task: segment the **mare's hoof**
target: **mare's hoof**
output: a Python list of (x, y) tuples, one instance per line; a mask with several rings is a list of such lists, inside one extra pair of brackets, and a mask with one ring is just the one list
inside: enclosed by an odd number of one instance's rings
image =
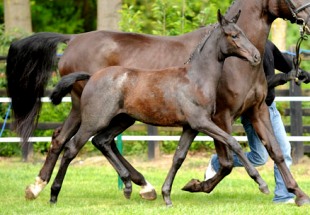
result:
[(182, 190), (190, 192), (198, 192), (202, 191), (201, 188), (201, 182), (197, 179), (193, 179), (187, 183), (182, 189)]
[(263, 185), (265, 186), (260, 186), (259, 189), (262, 193), (266, 194), (270, 194), (270, 193), (269, 189), (267, 185)]
[(56, 203), (58, 202), (50, 200), (50, 206), (52, 207), (56, 206)]
[(25, 194), (25, 198), (28, 200), (33, 200), (37, 198), (37, 196), (32, 192), (32, 188), (30, 187), (33, 185), (30, 185), (26, 187)]
[(156, 191), (153, 189), (151, 190), (150, 190), (146, 192), (141, 192), (139, 193), (142, 199), (149, 200), (155, 200), (157, 197)]
[(297, 198), (296, 197), (295, 202), (297, 206), (310, 205), (310, 200), (308, 196), (301, 198)]
[(172, 203), (168, 204), (166, 202), (166, 207), (169, 208), (173, 207)]

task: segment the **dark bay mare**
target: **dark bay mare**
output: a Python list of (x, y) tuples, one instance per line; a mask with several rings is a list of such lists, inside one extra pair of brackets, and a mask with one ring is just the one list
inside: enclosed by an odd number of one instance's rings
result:
[[(62, 78), (53, 91), (51, 99), (54, 104), (59, 104), (64, 96), (72, 90), (75, 82), (89, 79), (81, 96), (81, 123), (77, 132), (66, 144), (62, 161), (52, 189), (51, 202), (56, 202), (68, 166), (88, 140), (93, 136), (92, 142), (98, 148), (109, 148), (115, 137), (132, 125), (137, 120), (151, 125), (182, 127), (183, 131), (170, 169), (162, 188), (162, 192), (166, 205), (172, 205), (170, 194), (174, 178), (185, 158), (188, 150), (193, 140), (199, 132), (203, 133), (223, 142), (240, 157), (248, 173), (259, 185), (260, 190), (264, 193), (269, 193), (267, 185), (247, 159), (241, 147), (235, 139), (217, 126), (211, 119), (216, 109), (216, 92), (224, 61), (227, 57), (234, 56), (248, 60), (254, 67), (260, 63), (260, 53), (235, 23), (238, 19), (240, 13), (229, 22), (218, 11), (218, 23), (202, 41), (192, 55), (188, 64), (182, 67), (171, 67), (166, 69), (147, 71), (138, 69), (115, 66), (105, 68), (92, 75), (84, 72), (70, 74)], [(126, 168), (111, 150), (107, 150), (106, 157), (114, 167), (125, 184), (124, 195), (129, 199), (132, 189), (130, 174)]]
[[(12, 105), (16, 129), (25, 143), (36, 125), (36, 121), (41, 105), (40, 98), (44, 92), (44, 88), (51, 74), (53, 64), (55, 60), (57, 43), (66, 42), (68, 46), (58, 65), (60, 76), (79, 71), (85, 71), (92, 74), (102, 68), (115, 65), (148, 69), (160, 69), (172, 66), (181, 66), (187, 59), (193, 49), (205, 34), (212, 28), (209, 26), (184, 35), (173, 37), (164, 37), (127, 33), (99, 31), (73, 35), (68, 35), (49, 33), (39, 33), (16, 42), (11, 45), (7, 60), (8, 93), (12, 100)], [(231, 57), (225, 62), (217, 93), (216, 113), (212, 118), (217, 125), (227, 132), (231, 133), (233, 121), (242, 114), (251, 115), (252, 122), (259, 135), (269, 152), (271, 157), (280, 167), (285, 182), (289, 190), (297, 195), (296, 202), (299, 206), (310, 200), (299, 188), (284, 164), (282, 156), (271, 129), (268, 111), (264, 101), (267, 89), (264, 73), (261, 67), (254, 69), (247, 63)], [(233, 16), (241, 8), (242, 13), (238, 23), (250, 40), (263, 55), (266, 41), (273, 21), (277, 18), (282, 18), (305, 25), (305, 29), (309, 34), (309, 16), (310, 12), (309, 1), (295, 0), (236, 0), (226, 14), (228, 18)], [(71, 93), (72, 101), (72, 109), (62, 128), (55, 130), (52, 140), (52, 146), (49, 151), (45, 162), (35, 182), (27, 191), (29, 198), (36, 198), (45, 186), (49, 182), (58, 157), (69, 137), (77, 131), (80, 123), (76, 120), (80, 115), (80, 96), (84, 85), (82, 82), (76, 85)], [(199, 191), (210, 192), (217, 183), (231, 171), (232, 165), (230, 152), (222, 145), (222, 149), (218, 151), (222, 168), (220, 172), (212, 179), (206, 182), (195, 182), (196, 188), (190, 191)], [(119, 157), (130, 172), (132, 181), (144, 188), (150, 186), (142, 175), (134, 170), (126, 160), (118, 152), (114, 143), (111, 148)], [(141, 195), (152, 193), (155, 189), (151, 188)], [(221, 145), (220, 141), (216, 141), (215, 145)]]

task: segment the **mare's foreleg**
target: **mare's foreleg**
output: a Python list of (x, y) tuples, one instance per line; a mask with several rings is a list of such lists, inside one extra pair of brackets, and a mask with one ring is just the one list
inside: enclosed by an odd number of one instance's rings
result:
[(183, 131), (178, 145), (174, 155), (172, 165), (162, 187), (162, 194), (165, 202), (167, 206), (171, 206), (172, 202), (170, 197), (172, 185), (176, 174), (178, 170), (181, 166), (186, 157), (189, 148), (194, 139), (198, 133), (198, 131), (196, 131), (187, 126), (188, 127), (183, 127)]
[(294, 193), (296, 196), (295, 203), (299, 206), (306, 204), (310, 204), (310, 199), (299, 187), (297, 183), (293, 177), (289, 169), (285, 163), (283, 155), (280, 147), (275, 137), (273, 129), (271, 124), (270, 119), (269, 113), (267, 105), (263, 105), (260, 109), (256, 109), (253, 113), (249, 114), (251, 120), (254, 128), (261, 139), (268, 152), (270, 156), (277, 166), (280, 172), (284, 182), (289, 192)]
[(36, 179), (35, 183), (28, 186), (25, 191), (25, 195), (26, 199), (32, 200), (38, 197), (38, 196), (50, 180), (52, 173), (57, 161), (60, 154), (63, 149), (64, 145), (76, 132), (80, 123), (80, 116), (79, 112), (72, 110), (70, 114), (64, 123), (61, 129), (56, 129), (53, 134), (52, 139), (51, 145), (48, 151), (44, 164), (39, 173)]

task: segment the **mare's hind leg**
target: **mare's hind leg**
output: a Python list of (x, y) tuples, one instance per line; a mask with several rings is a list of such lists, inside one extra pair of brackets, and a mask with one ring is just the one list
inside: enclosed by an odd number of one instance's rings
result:
[(173, 158), (173, 162), (168, 174), (162, 187), (162, 194), (165, 202), (167, 206), (171, 206), (172, 202), (170, 197), (173, 181), (178, 170), (181, 166), (186, 157), (189, 148), (192, 142), (198, 133), (198, 131), (196, 131), (187, 126), (188, 127), (183, 127), (183, 131), (178, 145)]
[[(267, 184), (261, 177), (256, 169), (252, 165), (244, 154), (242, 148), (238, 142), (232, 136), (225, 132), (210, 120), (206, 119), (200, 119), (200, 121), (196, 121), (200, 124), (195, 123), (194, 127), (191, 123), (192, 128), (196, 129), (206, 134), (228, 146), (228, 147), (238, 155), (244, 166), (246, 170), (250, 176), (259, 186), (260, 191), (268, 195), (269, 191)], [(192, 192), (207, 192), (207, 193), (211, 192), (214, 188), (226, 175), (219, 171), (214, 177), (209, 180), (201, 182), (195, 179), (189, 182), (183, 189), (184, 190)], [(228, 159), (232, 159), (229, 156)]]
[(293, 177), (289, 169), (285, 163), (283, 155), (279, 145), (275, 137), (270, 121), (268, 107), (265, 105), (260, 108), (261, 109), (256, 110), (249, 114), (249, 116), (256, 131), (258, 135), (261, 139), (267, 150), (270, 156), (277, 166), (280, 172), (284, 182), (289, 192), (294, 193), (296, 196), (295, 203), (299, 206), (306, 204), (310, 204), (310, 199), (299, 187), (297, 183)]
[(37, 198), (40, 193), (44, 188), (48, 182), (49, 182), (54, 168), (58, 158), (62, 150), (64, 145), (76, 132), (80, 123), (80, 113), (73, 108), (70, 113), (68, 117), (65, 121), (61, 129), (56, 129), (53, 135), (51, 145), (46, 158), (44, 164), (39, 173), (36, 179), (35, 183), (28, 186), (25, 191), (25, 198), (31, 200)]
[(113, 161), (110, 157), (111, 153), (113, 153), (117, 156), (118, 160), (122, 163), (129, 172), (131, 180), (137, 185), (142, 186), (142, 190), (140, 192), (141, 197), (145, 199), (152, 200), (156, 199), (157, 196), (154, 187), (146, 181), (143, 175), (135, 169), (131, 165), (119, 152), (117, 148), (115, 143), (114, 138), (133, 124), (136, 121), (129, 116), (124, 114), (120, 114), (113, 119), (108, 126), (100, 136), (100, 142), (98, 137), (93, 139), (92, 143), (97, 147), (114, 167)]
[(80, 128), (73, 138), (72, 138), (65, 144), (64, 149), (63, 157), (62, 157), (60, 166), (57, 174), (51, 187), (51, 195), (50, 202), (52, 203), (56, 203), (66, 172), (68, 167), (71, 162), (76, 156), (80, 150), (82, 148), (92, 135), (92, 133), (86, 132), (88, 130), (81, 127)]

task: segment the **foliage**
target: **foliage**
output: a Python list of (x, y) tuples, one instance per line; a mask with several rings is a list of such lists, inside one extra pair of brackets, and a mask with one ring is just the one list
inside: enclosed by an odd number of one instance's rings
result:
[(210, 0), (197, 1), (181, 0), (170, 1), (166, 0), (153, 0), (149, 1), (141, 0), (140, 1), (124, 0), (123, 8), (121, 12), (122, 16), (120, 23), (120, 27), (122, 31), (137, 32), (159, 35), (177, 35), (186, 33), (208, 24), (216, 22), (216, 12), (219, 7), (222, 11), (226, 11), (226, 10), (232, 1), (230, 0), (221, 1), (221, 4), (218, 1)]
[(96, 0), (87, 1), (79, 0), (69, 0), (65, 1), (59, 0), (31, 0), (31, 8), (33, 28), (34, 32), (44, 31), (66, 33), (80, 33), (86, 31), (95, 30), (96, 26)]

